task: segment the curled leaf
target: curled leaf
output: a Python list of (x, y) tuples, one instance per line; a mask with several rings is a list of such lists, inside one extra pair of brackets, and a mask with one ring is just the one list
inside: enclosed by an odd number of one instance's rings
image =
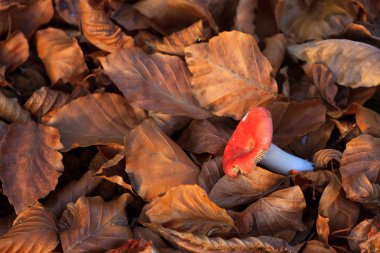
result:
[(82, 196), (74, 203), (69, 204), (61, 217), (60, 224), (63, 229), (60, 233), (60, 239), (64, 252), (76, 252), (81, 251), (92, 252), (105, 251), (121, 245), (126, 239), (132, 239), (132, 234), (128, 224), (128, 220), (125, 211), (125, 207), (130, 200), (131, 195), (124, 194), (116, 200), (109, 202), (104, 202), (101, 197), (97, 197), (87, 198)]
[(258, 0), (239, 0), (236, 11), (236, 13), (234, 21), (233, 29), (239, 31), (252, 35), (254, 35), (255, 26), (254, 22), (255, 18), (255, 11), (258, 5)]
[(8, 126), (8, 130), (5, 136), (0, 143), (0, 177), (4, 193), (8, 198), (11, 204), (14, 206), (16, 213), (23, 211), (29, 206), (33, 205), (38, 199), (46, 196), (51, 190), (55, 189), (58, 182), (58, 178), (61, 174), (64, 168), (62, 162), (62, 155), (57, 151), (63, 148), (60, 142), (60, 137), (58, 129), (51, 127), (42, 125), (38, 125), (33, 122), (26, 123), (28, 124), (13, 123)]
[(320, 150), (314, 154), (313, 158), (313, 162), (316, 169), (318, 169), (327, 168), (328, 164), (329, 164), (334, 161), (340, 163), (342, 158), (342, 152), (338, 151), (340, 150), (330, 149), (322, 149), (324, 150)]
[(23, 33), (19, 32), (16, 32), (10, 36), (6, 41), (0, 43), (0, 66), (3, 65), (6, 67), (7, 71), (11, 71), (15, 69), (19, 66), (26, 61), (29, 56), (29, 46), (28, 42)]
[(97, 47), (107, 52), (114, 52), (121, 48), (129, 48), (133, 47), (134, 43), (133, 38), (127, 35), (123, 32), (121, 28), (114, 24), (109, 18), (106, 13), (106, 5), (107, 1), (103, 0), (80, 0), (79, 7), (81, 23), (82, 30), (85, 37), (89, 41)]
[(6, 97), (0, 90), (0, 118), (1, 118), (8, 121), (25, 123), (31, 121), (31, 118), (30, 113), (21, 107), (18, 102), (16, 98), (10, 98)]
[(163, 196), (155, 199), (144, 207), (143, 213), (147, 217), (149, 222), (154, 224), (158, 224), (166, 228), (173, 229), (182, 232), (189, 232), (198, 235), (206, 235), (208, 236), (219, 233), (228, 232), (233, 226), (233, 222), (231, 218), (224, 209), (217, 206), (211, 201), (208, 198), (204, 190), (197, 185), (183, 185), (172, 188)]
[(220, 156), (216, 157), (216, 158), (206, 162), (202, 165), (202, 169), (198, 177), (198, 185), (204, 190), (208, 193), (209, 193), (214, 186), (219, 180), (224, 175), (222, 165), (222, 158), (223, 157)]
[(312, 241), (308, 241), (303, 251), (301, 252), (306, 253), (316, 253), (314, 252), (323, 253), (338, 253), (332, 247), (319, 241), (315, 240), (310, 240)]
[(53, 251), (59, 243), (57, 226), (55, 217), (50, 213), (41, 205), (37, 204), (21, 212), (14, 221), (11, 229), (4, 235), (0, 237), (0, 251), (9, 253), (26, 252), (44, 253)]
[(356, 252), (357, 252), (361, 249), (364, 250), (364, 249), (368, 243), (367, 242), (374, 234), (375, 233), (380, 230), (379, 216), (374, 217), (376, 218), (365, 220), (356, 225), (351, 231), (349, 235), (349, 245), (352, 250)]
[(78, 26), (80, 22), (79, 4), (79, 0), (54, 0), (55, 5), (55, 9), (58, 15), (67, 23), (71, 25)]
[(367, 108), (363, 106), (357, 106), (357, 111), (355, 116), (357, 125), (361, 131), (363, 133), (371, 135), (376, 137), (380, 137), (380, 115), (374, 111)]
[(181, 184), (193, 184), (197, 182), (199, 170), (195, 164), (191, 161), (180, 147), (162, 132), (153, 121), (145, 120), (128, 134), (125, 139), (125, 143), (126, 165), (125, 169), (129, 176), (132, 185), (138, 194), (146, 201), (150, 201), (172, 188)]
[(377, 77), (380, 72), (380, 50), (377, 48), (364, 43), (340, 39), (330, 39), (316, 42), (310, 42), (299, 45), (293, 45), (288, 47), (289, 51), (298, 58), (309, 63), (321, 63), (327, 66), (336, 79), (336, 82), (341, 85), (353, 88), (364, 87), (371, 87), (379, 85)]
[(64, 82), (70, 82), (75, 81), (76, 78), (84, 77), (85, 72), (87, 71), (87, 67), (84, 61), (83, 53), (76, 39), (75, 38), (71, 38), (62, 30), (54, 28), (48, 28), (43, 30), (39, 30), (36, 34), (36, 42), (38, 55), (44, 64), (47, 73), (52, 84), (56, 83), (60, 79)]

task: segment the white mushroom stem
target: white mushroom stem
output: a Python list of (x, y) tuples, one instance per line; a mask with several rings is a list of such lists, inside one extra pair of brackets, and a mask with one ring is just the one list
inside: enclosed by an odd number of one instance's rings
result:
[(293, 170), (300, 171), (310, 171), (314, 170), (313, 163), (298, 157), (290, 154), (284, 151), (274, 144), (272, 143), (264, 158), (259, 162), (270, 170), (279, 174), (288, 175), (289, 171)]

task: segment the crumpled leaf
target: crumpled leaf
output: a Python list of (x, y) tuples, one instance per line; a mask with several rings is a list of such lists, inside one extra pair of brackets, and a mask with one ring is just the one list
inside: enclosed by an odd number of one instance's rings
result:
[(202, 165), (202, 169), (199, 175), (198, 176), (198, 185), (204, 190), (208, 193), (209, 193), (214, 186), (224, 174), (222, 166), (222, 156), (218, 156), (218, 157), (206, 162)]
[(28, 123), (27, 122), (31, 121), (31, 117), (29, 112), (22, 108), (18, 102), (16, 98), (10, 98), (6, 97), (0, 90), (0, 118), (12, 122)]
[(372, 87), (380, 84), (377, 78), (380, 72), (379, 60), (380, 58), (380, 51), (379, 49), (364, 43), (341, 39), (330, 39), (316, 42), (310, 42), (299, 45), (293, 45), (288, 47), (289, 51), (298, 58), (309, 63), (321, 63), (327, 66), (332, 73), (337, 83), (344, 86), (353, 88), (364, 87)]
[(205, 119), (206, 120), (193, 120), (189, 125), (182, 133), (179, 137), (177, 142), (182, 148), (195, 154), (208, 153), (215, 155), (215, 156), (222, 155), (225, 147), (230, 137), (231, 136), (221, 131), (209, 121)]
[(73, 181), (68, 184), (64, 187), (58, 190), (54, 191), (46, 197), (45, 208), (57, 217), (61, 217), (60, 216), (66, 207), (70, 202), (76, 202), (80, 197), (93, 193), (94, 189), (98, 187), (103, 180), (95, 177), (93, 171), (87, 171), (78, 181)]
[(80, 22), (79, 4), (79, 0), (54, 0), (55, 5), (55, 9), (58, 15), (67, 23), (71, 25), (78, 26)]
[(159, 233), (163, 237), (181, 249), (191, 252), (202, 252), (206, 253), (225, 252), (251, 252), (274, 253), (294, 253), (299, 252), (297, 248), (290, 246), (287, 242), (280, 239), (265, 236), (255, 237), (248, 237), (243, 239), (233, 238), (228, 240), (217, 237), (216, 238), (203, 236), (198, 236), (191, 233), (184, 233), (158, 226), (147, 226), (150, 228)]
[(235, 30), (243, 32), (251, 35), (254, 36), (255, 26), (254, 22), (255, 18), (255, 11), (258, 5), (258, 0), (239, 0), (239, 1), (236, 8), (236, 13), (234, 21), (233, 30)]
[(210, 236), (214, 234), (227, 232), (232, 228), (234, 224), (231, 218), (224, 209), (220, 208), (208, 199), (206, 192), (197, 185), (180, 185), (169, 190), (164, 196), (156, 198), (150, 203), (145, 206), (142, 212), (144, 218), (139, 217), (144, 220), (145, 216), (150, 223), (157, 224), (169, 229), (173, 229), (180, 232), (187, 232), (199, 235), (205, 235)]
[(304, 3), (304, 1), (281, 0), (277, 2), (275, 13), (279, 29), (288, 35), (294, 35), (298, 42), (309, 40), (319, 40), (334, 35), (340, 35), (351, 22), (356, 18), (358, 11), (357, 7), (353, 1), (339, 0), (313, 0), (309, 6)]
[(121, 50), (114, 54), (108, 56), (102, 60), (102, 65), (106, 74), (111, 78), (131, 104), (151, 111), (165, 113), (178, 116), (185, 116), (198, 119), (203, 119), (210, 116), (209, 112), (199, 106), (191, 93), (189, 78), (189, 74), (183, 61), (178, 57), (165, 55), (157, 53), (149, 56), (140, 49), (136, 49)]
[(320, 169), (327, 168), (328, 164), (329, 164), (334, 161), (340, 163), (342, 158), (342, 152), (338, 150), (332, 149), (322, 149), (315, 153), (313, 157), (313, 162), (316, 169)]
[(60, 142), (60, 137), (58, 129), (51, 127), (42, 125), (38, 125), (33, 122), (25, 124), (17, 123), (13, 123), (8, 126), (8, 131), (0, 143), (0, 177), (4, 194), (8, 197), (10, 203), (14, 206), (16, 213), (19, 213), (35, 203), (38, 199), (46, 196), (51, 190), (55, 189), (58, 182), (58, 178), (63, 171), (62, 156), (58, 151), (64, 147)]
[(340, 170), (342, 177), (342, 184), (347, 197), (352, 200), (361, 203), (367, 208), (376, 213), (380, 210), (380, 181), (378, 176), (380, 169), (380, 154), (378, 151), (380, 148), (380, 138), (376, 138), (370, 135), (364, 134), (353, 139), (348, 143), (346, 144), (346, 148), (343, 154)]
[(267, 58), (271, 65), (273, 69), (272, 73), (275, 76), (279, 70), (283, 61), (285, 57), (287, 42), (286, 38), (283, 33), (279, 33), (265, 39), (265, 42), (266, 46), (262, 53)]
[(362, 133), (371, 135), (375, 137), (380, 137), (380, 115), (374, 111), (367, 108), (363, 106), (357, 105), (357, 109), (355, 117), (356, 119), (356, 123)]
[(106, 8), (107, 0), (80, 0), (79, 7), (81, 23), (81, 27), (84, 35), (87, 40), (94, 45), (104, 51), (109, 52), (114, 52), (122, 48), (130, 48), (134, 46), (133, 38), (127, 35), (123, 32), (121, 28), (114, 24), (109, 18), (106, 13)]
[(69, 203), (60, 220), (60, 229), (61, 227), (60, 238), (62, 246), (65, 253), (74, 252), (102, 252), (120, 246), (125, 240), (132, 239), (132, 233), (128, 225), (128, 221), (125, 208), (132, 197), (128, 194), (124, 194), (116, 200), (109, 202), (104, 202), (100, 196), (90, 198), (81, 196), (75, 203)]
[(244, 175), (240, 174), (236, 177), (223, 176), (212, 188), (209, 194), (209, 198), (220, 207), (230, 209), (237, 206), (251, 203), (269, 193), (273, 190), (281, 188), (281, 183), (285, 182), (285, 177), (281, 175), (273, 173), (259, 167), (257, 167), (248, 174)]
[(146, 201), (151, 201), (156, 197), (164, 193), (173, 187), (182, 184), (195, 184), (199, 173), (199, 169), (187, 156), (182, 149), (161, 131), (153, 121), (145, 120), (128, 134), (125, 139), (126, 165), (125, 169), (129, 176), (132, 185), (136, 192)]
[(209, 11), (207, 6), (209, 1), (185, 0), (143, 0), (135, 3), (133, 7), (150, 19), (156, 24), (160, 27), (160, 29), (168, 34), (175, 32), (185, 27), (187, 27), (199, 20), (204, 20), (208, 22), (208, 23), (215, 32), (219, 31), (217, 26), (213, 17)]
[(179, 31), (166, 36), (162, 40), (162, 42), (157, 40), (147, 41), (146, 44), (154, 49), (154, 51), (172, 55), (185, 56), (184, 49), (186, 47), (207, 39), (211, 37), (211, 32), (208, 28), (204, 26), (204, 22), (201, 20), (196, 22), (190, 26)]
[(41, 59), (45, 66), (46, 71), (52, 84), (56, 83), (60, 79), (64, 82), (73, 82), (77, 79), (83, 78), (87, 70), (87, 67), (84, 61), (83, 53), (76, 39), (75, 38), (71, 38), (62, 30), (54, 28), (48, 28), (43, 30), (39, 30), (36, 34), (36, 43), (38, 56)]
[(23, 252), (44, 253), (53, 251), (59, 243), (57, 226), (55, 217), (50, 213), (39, 203), (21, 212), (14, 221), (11, 229), (4, 235), (0, 237), (0, 252), (13, 253)]
[(364, 220), (355, 226), (351, 231), (348, 238), (349, 245), (352, 251), (359, 252), (360, 249), (365, 250), (366, 245), (368, 245), (367, 241), (375, 234), (380, 230), (380, 222), (378, 214), (376, 217), (372, 219), (368, 219)]
[(0, 66), (3, 65), (5, 66), (7, 71), (11, 71), (15, 69), (19, 66), (26, 61), (29, 56), (29, 46), (28, 42), (23, 33), (19, 32), (15, 32), (4, 41), (0, 43)]
[(320, 127), (325, 122), (326, 114), (326, 109), (319, 99), (312, 99), (301, 102), (288, 102), (276, 101), (268, 106), (268, 110), (272, 113), (273, 127), (273, 138), (272, 142), (280, 147), (284, 147), (290, 144), (295, 138), (300, 137)]
[(316, 240), (311, 240), (309, 241), (308, 241), (305, 247), (302, 252), (303, 253), (316, 253), (314, 252), (323, 253), (337, 253), (335, 250), (335, 249), (328, 245)]
[(121, 96), (113, 93), (93, 93), (74, 100), (57, 110), (52, 117), (45, 120), (48, 125), (56, 127), (60, 130), (61, 140), (65, 147), (65, 151), (79, 146), (84, 147), (93, 145), (110, 144), (114, 143), (123, 144), (124, 140), (124, 135), (128, 133), (131, 129), (138, 125), (145, 117), (143, 110), (137, 109), (128, 104), (126, 100)]
[(362, 252), (379, 252), (380, 250), (380, 232), (376, 232), (374, 235), (370, 236), (368, 240), (360, 244), (361, 253)]
[(261, 198), (249, 206), (243, 211), (235, 217), (239, 219), (243, 219), (244, 223), (235, 220), (235, 225), (241, 233), (248, 233), (254, 236), (265, 235), (285, 237), (287, 240), (291, 240), (295, 234), (295, 231), (304, 231), (306, 228), (302, 221), (302, 216), (303, 210), (306, 206), (303, 194), (299, 186), (294, 186), (279, 190), (267, 196)]
[[(200, 104), (216, 115), (221, 116), (229, 116), (237, 119), (241, 119), (245, 113), (255, 106), (260, 105), (269, 101), (274, 98), (277, 92), (277, 84), (270, 75), (272, 69), (269, 62), (261, 53), (257, 45), (255, 40), (252, 36), (236, 31), (224, 32), (213, 38), (207, 43), (203, 43), (191, 46), (185, 49), (187, 63), (189, 68), (193, 75), (191, 80), (193, 92)], [(225, 52), (225, 54), (220, 54), (220, 52)]]
[(147, 242), (143, 240), (139, 239), (135, 239), (137, 240), (131, 240), (122, 246), (119, 247), (115, 249), (109, 250), (105, 253), (136, 253), (140, 252), (145, 253), (155, 253), (158, 251), (152, 246), (152, 242)]

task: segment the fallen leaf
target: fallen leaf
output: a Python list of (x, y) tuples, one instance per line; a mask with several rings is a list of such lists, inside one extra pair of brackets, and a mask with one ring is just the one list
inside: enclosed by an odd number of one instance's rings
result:
[(342, 177), (342, 184), (347, 197), (352, 200), (360, 203), (374, 212), (378, 212), (380, 205), (379, 199), (380, 191), (380, 181), (378, 176), (380, 169), (380, 154), (378, 151), (380, 148), (380, 138), (376, 138), (370, 135), (364, 134), (355, 138), (346, 144), (346, 148), (343, 153), (340, 170)]
[(372, 236), (374, 231), (375, 233), (380, 230), (379, 217), (380, 216), (376, 216), (376, 217), (372, 219), (368, 219), (364, 220), (356, 225), (351, 231), (348, 238), (349, 245), (351, 249), (355, 252), (357, 252), (366, 245), (366, 241)]
[(0, 218), (0, 238), (10, 230), (14, 221), (16, 217), (16, 214), (14, 213), (9, 215), (1, 217)]
[(46, 198), (45, 207), (49, 211), (57, 217), (61, 217), (60, 216), (66, 207), (70, 202), (76, 202), (81, 196), (85, 196), (92, 193), (94, 189), (98, 187), (103, 180), (95, 177), (93, 171), (87, 171), (79, 180), (71, 182), (64, 187), (49, 194)]
[(189, 73), (184, 62), (178, 57), (165, 55), (157, 53), (149, 56), (140, 49), (135, 48), (133, 49), (121, 50), (114, 54), (108, 56), (102, 60), (102, 65), (106, 74), (111, 78), (131, 104), (151, 111), (165, 113), (178, 116), (185, 116), (198, 119), (203, 119), (210, 116), (209, 112), (199, 106), (192, 95), (190, 86)]
[(131, 3), (127, 2), (123, 2), (112, 14), (111, 19), (123, 28), (128, 31), (132, 31), (144, 29), (148, 29), (151, 27), (159, 32), (159, 28), (151, 21), (141, 13), (137, 10), (135, 9)]
[(316, 223), (316, 230), (318, 235), (318, 239), (323, 243), (328, 244), (330, 234), (329, 219), (329, 218), (321, 216), (323, 215), (318, 215)]
[(35, 204), (37, 205), (28, 208), (21, 212), (14, 221), (11, 229), (4, 235), (0, 237), (0, 251), (8, 253), (28, 252), (39, 253), (52, 252), (59, 243), (57, 226), (55, 217), (50, 213), (40, 204)]
[(145, 42), (146, 44), (154, 49), (154, 51), (167, 54), (181, 56), (185, 56), (184, 49), (188, 46), (192, 45), (198, 42), (203, 41), (211, 37), (211, 32), (208, 28), (204, 26), (204, 22), (201, 20), (196, 22), (190, 26), (179, 31), (166, 36), (160, 41), (154, 40)]
[(305, 247), (302, 252), (303, 253), (316, 253), (314, 252), (323, 253), (337, 253), (335, 250), (335, 249), (328, 245), (316, 240), (312, 240), (307, 242)]
[(137, 240), (130, 240), (125, 244), (115, 249), (108, 250), (106, 253), (136, 253), (140, 252), (147, 253), (154, 253), (158, 251), (153, 247), (151, 242), (147, 242), (140, 239), (135, 239)]
[(52, 84), (54, 84), (60, 79), (64, 82), (75, 82), (75, 80), (81, 80), (85, 75), (87, 71), (87, 67), (84, 61), (83, 53), (76, 39), (75, 38), (71, 38), (62, 30), (54, 28), (48, 28), (43, 30), (39, 30), (36, 34), (36, 42), (37, 52), (39, 57), (45, 65), (45, 68)]
[(380, 51), (379, 49), (364, 43), (340, 39), (331, 39), (315, 42), (310, 42), (299, 45), (293, 45), (288, 47), (289, 51), (298, 58), (309, 63), (321, 63), (328, 67), (332, 73), (338, 84), (351, 88), (366, 87), (372, 87), (380, 84), (377, 79), (380, 69), (378, 62), (380, 58)]
[(357, 105), (357, 111), (355, 116), (357, 125), (361, 131), (362, 133), (371, 135), (375, 137), (380, 137), (380, 115), (374, 111), (367, 108), (363, 106)]
[(278, 25), (280, 30), (286, 34), (295, 36), (298, 42), (309, 40), (319, 40), (334, 35), (340, 35), (351, 22), (356, 18), (358, 11), (357, 7), (353, 1), (339, 0), (326, 0), (314, 1), (308, 6), (302, 1), (281, 0), (277, 3), (275, 12)]
[(236, 13), (234, 21), (233, 30), (241, 31), (241, 32), (249, 34), (253, 36), (254, 36), (255, 26), (254, 22), (255, 18), (255, 11), (258, 5), (258, 0), (240, 0), (237, 5), (236, 9)]
[(124, 194), (116, 200), (109, 202), (104, 202), (100, 196), (90, 198), (81, 196), (75, 203), (70, 203), (62, 215), (60, 222), (61, 231), (60, 236), (62, 247), (65, 253), (74, 252), (102, 252), (120, 246), (126, 239), (132, 239), (132, 233), (129, 227), (127, 216), (125, 212), (125, 207), (131, 199), (130, 194)]
[(54, 0), (55, 5), (55, 9), (60, 18), (62, 18), (66, 23), (71, 25), (78, 26), (80, 23), (79, 2), (79, 0)]
[(209, 194), (211, 190), (214, 186), (219, 180), (224, 175), (222, 165), (222, 158), (223, 157), (219, 156), (207, 162), (206, 162), (202, 165), (202, 169), (199, 175), (198, 176), (198, 185)]
[(295, 138), (303, 136), (308, 133), (319, 128), (325, 121), (326, 113), (326, 109), (319, 99), (313, 99), (302, 102), (288, 102), (276, 101), (268, 106), (268, 110), (272, 113), (273, 127), (273, 138), (272, 142), (280, 147), (284, 147), (290, 144)]
[(59, 129), (61, 136), (61, 140), (64, 145), (66, 151), (78, 147), (85, 147), (93, 145), (111, 144), (115, 143), (119, 144), (123, 144), (125, 135), (133, 128), (139, 124), (145, 117), (143, 110), (137, 109), (128, 104), (126, 100), (121, 96), (113, 93), (94, 93), (74, 100), (55, 111), (54, 115), (46, 120), (46, 123)]
[(50, 191), (54, 190), (58, 182), (58, 178), (63, 171), (62, 156), (58, 151), (64, 147), (60, 142), (60, 137), (58, 129), (51, 127), (42, 125), (38, 125), (33, 122), (25, 124), (17, 123), (13, 123), (8, 126), (8, 131), (0, 143), (0, 177), (4, 194), (8, 197), (10, 203), (14, 206), (16, 213), (19, 213), (35, 203), (38, 199), (46, 196)]
[(0, 43), (0, 65), (4, 65), (7, 71), (11, 71), (15, 69), (19, 66), (26, 61), (29, 56), (29, 46), (28, 42), (23, 33), (19, 32), (16, 32), (11, 35), (4, 41)]
[(6, 96), (0, 91), (0, 118), (12, 122), (28, 123), (27, 122), (31, 121), (31, 118), (30, 113), (21, 107), (18, 102), (17, 99), (13, 98), (9, 98)]
[(338, 163), (340, 163), (342, 158), (342, 152), (338, 150), (332, 149), (322, 149), (315, 153), (313, 157), (313, 162), (316, 169), (319, 169), (328, 168), (328, 166), (331, 162), (335, 161)]
[(283, 33), (279, 33), (265, 39), (265, 44), (266, 44), (265, 48), (262, 53), (267, 58), (271, 65), (273, 69), (272, 74), (275, 76), (278, 72), (285, 57), (287, 42), (286, 38)]
[(129, 176), (134, 190), (146, 201), (150, 201), (172, 188), (181, 184), (195, 184), (199, 173), (199, 169), (187, 156), (182, 149), (161, 131), (154, 122), (145, 120), (128, 134), (125, 139), (126, 165), (125, 169)]
[(224, 32), (209, 40), (209, 42), (190, 46), (185, 49), (186, 61), (193, 76), (191, 80), (192, 88), (194, 94), (202, 106), (209, 109), (214, 114), (220, 116), (229, 116), (237, 119), (241, 119), (245, 113), (254, 107), (268, 102), (276, 96), (277, 90), (277, 84), (270, 74), (272, 70), (269, 62), (261, 53), (254, 38), (252, 36), (236, 31)]
[(215, 155), (215, 156), (222, 155), (225, 147), (231, 135), (226, 135), (218, 130), (210, 121), (206, 120), (193, 120), (186, 129), (182, 132), (177, 141), (177, 144), (185, 150), (189, 151), (196, 154), (209, 153)]
[[(134, 237), (135, 238), (140, 238), (146, 240), (144, 241), (149, 241), (153, 243), (153, 246), (159, 250), (161, 252), (164, 250), (170, 250), (170, 247), (167, 242), (166, 242), (157, 234), (151, 230), (147, 228), (143, 227), (135, 227), (133, 231)], [(175, 250), (171, 251), (174, 252), (174, 251)]]
[[(147, 217), (147, 218), (150, 223), (162, 225), (163, 227), (173, 229), (182, 232), (189, 232), (198, 235), (205, 235), (209, 236), (215, 234), (227, 232), (234, 226), (233, 222), (231, 218), (224, 209), (220, 208), (208, 199), (206, 192), (197, 185), (181, 185), (171, 189), (163, 196), (155, 199), (144, 207), (142, 214)], [(144, 219), (140, 215), (140, 219)]]
[(223, 176), (212, 188), (209, 194), (209, 198), (220, 207), (228, 209), (242, 205), (251, 203), (256, 200), (271, 192), (272, 190), (282, 188), (280, 184), (285, 182), (285, 177), (261, 168), (257, 167), (247, 175), (240, 174), (236, 177)]
[(114, 24), (109, 18), (106, 12), (106, 7), (107, 1), (105, 0), (96, 1), (90, 0), (80, 0), (79, 5), (80, 18), (81, 22), (81, 26), (84, 35), (87, 40), (94, 45), (104, 51), (109, 52), (114, 52), (122, 48), (130, 48), (134, 46), (133, 38), (124, 33), (121, 28)]
[[(255, 237), (249, 237), (242, 239), (239, 238), (225, 239), (218, 237), (214, 237), (198, 236), (191, 233), (184, 233), (158, 226), (155, 226), (154, 230), (158, 232), (163, 237), (181, 249), (190, 252), (202, 252), (206, 253), (221, 252), (254, 252), (277, 253), (294, 253), (299, 252), (297, 248), (290, 246), (287, 242), (277, 238), (273, 238), (265, 236)], [(148, 226), (152, 229), (153, 229), (153, 226)]]
[(366, 241), (360, 244), (361, 253), (362, 252), (379, 252), (380, 250), (380, 232), (377, 232), (377, 233), (373, 235)]
[(152, 119), (157, 125), (166, 135), (171, 136), (179, 130), (185, 127), (191, 122), (191, 118), (186, 117), (182, 116), (178, 116), (172, 115), (170, 114), (149, 112), (149, 115)]

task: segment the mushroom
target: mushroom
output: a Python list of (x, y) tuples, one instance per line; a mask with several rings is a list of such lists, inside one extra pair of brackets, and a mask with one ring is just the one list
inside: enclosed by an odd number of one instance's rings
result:
[(274, 144), (272, 142), (273, 128), (271, 115), (269, 111), (263, 107), (258, 106), (252, 109), (245, 115), (238, 125), (227, 144), (223, 156), (223, 169), (225, 174), (229, 176), (236, 176), (240, 173), (247, 174), (259, 163), (263, 165), (270, 170), (277, 173), (285, 175), (289, 173), (290, 170), (303, 171), (310, 171), (314, 169), (313, 165), (311, 162), (290, 154), (284, 151)]

